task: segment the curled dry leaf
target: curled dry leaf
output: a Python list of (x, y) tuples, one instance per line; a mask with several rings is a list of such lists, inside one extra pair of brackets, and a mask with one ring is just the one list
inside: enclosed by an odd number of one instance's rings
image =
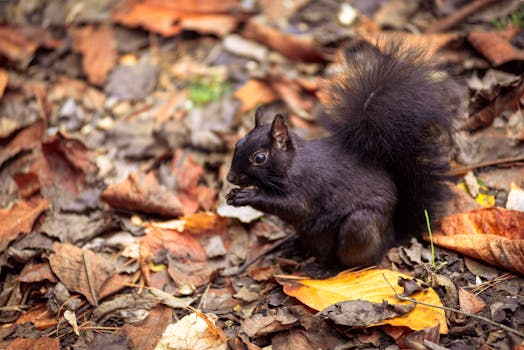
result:
[(519, 273), (524, 275), (524, 212), (514, 211), (501, 208), (485, 208), (448, 216), (441, 220), (441, 228), (433, 233), (433, 242), (438, 245), (503, 268)]
[[(301, 279), (287, 279), (282, 275), (276, 280), (284, 286), (284, 293), (295, 297), (308, 306), (318, 311), (323, 310), (336, 303), (351, 300), (362, 300), (377, 303), (387, 302), (396, 305), (405, 305), (409, 302), (400, 302), (396, 297), (387, 281), (394, 285), (396, 291), (399, 295), (403, 293), (400, 287), (395, 285), (400, 277), (411, 278), (410, 276), (390, 270), (380, 269), (374, 269), (363, 271), (345, 271), (334, 277), (323, 280)], [(412, 311), (400, 317), (391, 318), (375, 324), (368, 324), (372, 326), (386, 324), (397, 326), (404, 326), (415, 330), (419, 330), (440, 324), (440, 331), (443, 335), (448, 333), (445, 314), (443, 310), (422, 305), (416, 305)], [(416, 300), (438, 306), (443, 306), (434, 289), (429, 288), (411, 296)]]
[(11, 342), (5, 349), (8, 350), (31, 349), (60, 350), (60, 342), (59, 338), (42, 337), (37, 339), (27, 338), (18, 338)]
[(142, 175), (131, 173), (127, 179), (120, 183), (109, 187), (104, 190), (102, 194), (102, 199), (114, 208), (121, 208), (146, 213), (173, 216), (180, 216), (183, 212), (183, 208), (178, 198), (172, 193), (167, 191), (165, 187), (161, 186), (153, 173)]
[(524, 50), (520, 50), (514, 47), (509, 41), (499, 34), (495, 32), (471, 32), (468, 36), (469, 42), (495, 67), (507, 62), (516, 60), (523, 61), (524, 59)]
[(31, 231), (36, 220), (40, 215), (44, 211), (49, 207), (50, 202), (48, 199), (36, 198), (29, 201), (18, 201), (11, 209), (0, 209), (0, 252), (3, 252), (12, 241), (22, 234), (31, 232)]

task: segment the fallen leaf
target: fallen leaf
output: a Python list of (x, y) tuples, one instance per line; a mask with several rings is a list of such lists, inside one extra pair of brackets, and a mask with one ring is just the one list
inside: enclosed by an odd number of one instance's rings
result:
[(460, 310), (464, 312), (472, 314), (476, 314), (480, 312), (485, 309), (486, 305), (484, 301), (479, 297), (469, 292), (462, 288), (459, 288), (459, 296)]
[(39, 47), (44, 47), (50, 49), (55, 49), (61, 46), (62, 42), (54, 38), (43, 28), (35, 26), (33, 27), (28, 25), (20, 26), (0, 25), (0, 55), (15, 63), (21, 68), (26, 68), (30, 63), (34, 56), (34, 54)]
[(35, 199), (28, 201), (19, 200), (11, 209), (0, 209), (0, 252), (4, 251), (10, 243), (23, 233), (30, 233), (35, 222), (42, 212), (46, 210), (49, 206), (50, 202), (48, 199), (36, 198)]
[(16, 324), (23, 324), (27, 322), (31, 322), (37, 330), (45, 330), (55, 326), (58, 324), (58, 320), (56, 316), (53, 312), (49, 310), (45, 304), (40, 304), (21, 314), (19, 318), (16, 320)]
[(275, 314), (269, 315), (256, 314), (244, 320), (241, 325), (241, 330), (251, 338), (256, 338), (276, 332), (292, 328), (300, 321), (284, 308), (278, 308)]
[(233, 95), (243, 103), (239, 112), (241, 114), (254, 109), (261, 104), (268, 104), (278, 99), (279, 97), (269, 84), (261, 80), (257, 79), (250, 79), (241, 87)]
[(34, 163), (31, 170), (39, 175), (40, 183), (44, 188), (51, 188), (59, 183), (60, 189), (66, 189), (72, 194), (77, 194), (83, 191), (87, 185), (86, 180), (86, 176), (96, 174), (98, 170), (97, 166), (91, 161), (93, 155), (82, 142), (76, 139), (68, 137), (59, 133), (42, 143), (42, 156), (39, 161)]
[(158, 342), (164, 330), (172, 318), (173, 309), (160, 304), (148, 311), (149, 313), (145, 320), (138, 325), (126, 324), (121, 328), (120, 333), (130, 339), (130, 348), (135, 349), (152, 349)]
[(153, 173), (149, 173), (145, 175), (133, 173), (128, 175), (127, 179), (118, 184), (107, 187), (102, 194), (102, 199), (114, 208), (118, 208), (153, 214), (172, 216), (179, 216), (183, 214), (183, 208), (181, 202), (175, 195), (159, 184), (157, 179)]
[[(390, 304), (400, 305), (409, 303), (399, 301), (395, 296), (390, 286), (385, 279), (395, 285), (400, 277), (411, 279), (410, 276), (389, 270), (373, 269), (364, 271), (345, 271), (334, 277), (323, 280), (301, 279), (286, 279), (281, 276), (276, 280), (284, 286), (284, 293), (295, 297), (308, 306), (318, 311), (323, 310), (335, 303), (350, 300), (363, 300), (375, 303), (386, 301)], [(444, 311), (442, 310), (422, 305), (417, 305), (412, 311), (403, 316), (385, 320), (374, 325), (388, 324), (395, 326), (404, 326), (415, 330), (419, 330), (440, 324), (442, 334), (447, 334), (448, 330)], [(421, 292), (410, 296), (419, 301), (435, 305), (442, 306), (440, 299), (433, 289), (429, 288)], [(396, 292), (402, 294), (401, 288), (394, 285)]]
[(115, 9), (113, 13), (113, 19), (117, 22), (127, 26), (133, 27), (142, 26), (154, 32), (167, 36), (172, 36), (178, 34), (184, 29), (196, 31), (203, 34), (214, 34), (222, 36), (232, 31), (245, 16), (239, 14), (235, 15), (226, 13), (232, 10), (239, 10), (240, 8), (237, 1), (228, 0), (219, 6), (216, 1), (210, 2), (198, 2), (198, 6), (191, 6), (182, 2), (167, 2), (155, 0), (145, 0), (141, 1), (131, 0), (126, 0), (119, 4)]
[(440, 229), (433, 231), (433, 242), (438, 245), (486, 262), (493, 265), (505, 268), (512, 271), (524, 274), (524, 212), (514, 211), (501, 208), (486, 208), (448, 216), (442, 219)]
[[(106, 282), (114, 272), (116, 267), (113, 262), (101, 255), (88, 250), (79, 248), (73, 245), (54, 242), (53, 247), (55, 252), (49, 256), (49, 260), (51, 268), (60, 281), (66, 286), (68, 290), (77, 292), (85, 296), (88, 302), (92, 305), (98, 305), (98, 299), (103, 296), (99, 293)], [(122, 289), (125, 285), (114, 285), (115, 288)]]
[(468, 34), (468, 41), (495, 67), (507, 62), (516, 60), (520, 61), (524, 60), (524, 50), (520, 50), (514, 47), (511, 43), (496, 32), (472, 32)]
[(6, 350), (18, 350), (22, 349), (31, 350), (60, 350), (60, 342), (59, 338), (42, 337), (37, 339), (23, 338), (18, 338), (11, 342), (6, 348)]
[(10, 159), (15, 156), (21, 152), (26, 150), (30, 150), (37, 147), (40, 143), (43, 137), (44, 133), (44, 123), (41, 119), (27, 127), (19, 131), (8, 143), (4, 145), (0, 139), (0, 146), (2, 146), (2, 151), (0, 154), (0, 166)]
[(51, 270), (49, 263), (45, 262), (46, 263), (29, 263), (25, 265), (17, 279), (19, 282), (30, 283), (40, 282), (45, 280), (49, 281), (53, 283), (59, 282), (56, 277)]
[(8, 83), (8, 74), (6, 70), (1, 68), (0, 69), (0, 98), (2, 97), (4, 93)]
[(81, 28), (73, 30), (72, 38), (73, 50), (82, 55), (82, 67), (87, 76), (89, 82), (96, 85), (102, 85), (105, 81), (109, 72), (115, 65), (117, 60), (116, 43), (116, 39), (112, 27), (106, 26), (95, 27), (94, 25), (87, 25)]
[[(215, 315), (211, 314), (206, 315), (204, 314), (191, 313), (178, 321), (167, 326), (155, 350), (170, 350), (183, 349), (206, 350), (223, 350), (227, 349), (227, 345), (225, 341), (225, 337), (214, 324), (217, 318)], [(219, 334), (216, 333), (218, 330)]]
[(172, 173), (176, 180), (178, 197), (182, 205), (182, 209), (185, 216), (195, 213), (199, 209), (198, 194), (199, 194), (198, 183), (205, 170), (194, 160), (193, 155), (182, 150), (177, 150), (172, 161)]
[(17, 185), (21, 197), (25, 199), (29, 198), (40, 190), (40, 184), (39, 179), (37, 174), (32, 172), (27, 173), (18, 173), (13, 175), (13, 179)]
[(276, 51), (293, 60), (299, 60), (307, 62), (321, 62), (325, 60), (324, 54), (319, 45), (316, 44), (313, 37), (305, 35), (294, 35), (284, 33), (264, 23), (258, 18), (251, 18), (246, 24), (241, 34), (248, 39), (253, 40), (267, 46)]
[(388, 319), (402, 316), (410, 312), (415, 308), (415, 304), (390, 304), (384, 300), (382, 303), (374, 303), (362, 300), (347, 300), (339, 302), (328, 307), (320, 312), (320, 316), (331, 319), (336, 324), (355, 327), (359, 327), (368, 326), (374, 324), (379, 324)]

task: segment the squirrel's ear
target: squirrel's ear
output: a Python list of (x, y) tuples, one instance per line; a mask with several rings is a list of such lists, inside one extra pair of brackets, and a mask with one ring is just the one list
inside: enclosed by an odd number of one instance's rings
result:
[(261, 105), (256, 109), (255, 116), (255, 127), (258, 127), (263, 125), (264, 123), (264, 107), (265, 106)]
[(288, 128), (286, 124), (282, 115), (278, 114), (274, 117), (271, 128), (271, 135), (278, 149), (286, 151), (289, 143), (289, 137)]

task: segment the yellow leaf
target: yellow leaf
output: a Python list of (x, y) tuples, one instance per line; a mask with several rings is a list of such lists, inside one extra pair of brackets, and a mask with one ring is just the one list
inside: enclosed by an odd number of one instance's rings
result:
[(159, 272), (164, 270), (168, 267), (164, 264), (156, 264), (152, 261), (149, 261), (149, 269), (154, 272)]
[(485, 207), (493, 207), (495, 204), (495, 197), (492, 195), (485, 194), (483, 193), (479, 193), (475, 200), (476, 200), (476, 202)]
[[(401, 294), (403, 290), (397, 283), (399, 277), (411, 279), (408, 275), (385, 269), (373, 269), (364, 271), (345, 271), (334, 277), (324, 280), (302, 279), (289, 279), (282, 275), (277, 279), (284, 287), (285, 293), (298, 299), (303, 303), (316, 310), (320, 311), (335, 303), (348, 300), (363, 300), (376, 303), (380, 303), (384, 300), (391, 304), (408, 304), (397, 299), (385, 278), (393, 285), (397, 293)], [(384, 320), (380, 323), (369, 326), (388, 324), (394, 326), (404, 326), (414, 330), (420, 330), (428, 327), (432, 327), (440, 323), (440, 333), (447, 334), (448, 330), (444, 310), (417, 304), (414, 310), (402, 316)], [(443, 306), (436, 292), (432, 288), (425, 290), (409, 296), (418, 301), (439, 306)]]

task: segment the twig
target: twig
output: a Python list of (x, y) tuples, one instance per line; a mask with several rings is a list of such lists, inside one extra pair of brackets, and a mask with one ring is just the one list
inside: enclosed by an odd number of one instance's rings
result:
[(272, 252), (285, 243), (295, 238), (298, 234), (294, 233), (276, 242), (267, 249), (256, 256), (250, 259), (231, 273), (230, 276), (237, 275), (238, 275), (244, 272), (249, 267), (264, 256)]
[(425, 218), (427, 226), (429, 236), (430, 240), (431, 252), (431, 259), (432, 267), (435, 268), (435, 253), (433, 240), (431, 226), (428, 212), (425, 208), (424, 210)]
[(396, 298), (402, 301), (406, 301), (426, 306), (449, 311), (461, 314), (478, 320), (500, 328), (506, 331), (517, 335), (524, 338), (524, 333), (518, 331), (514, 329), (493, 321), (485, 317), (465, 312), (460, 310), (445, 306), (436, 305), (419, 301), (413, 298), (407, 297), (402, 296), (398, 294), (393, 286), (386, 277), (385, 274), (381, 274), (391, 288)]
[(472, 165), (453, 169), (446, 174), (452, 176), (460, 176), (465, 174), (469, 171), (479, 168), (497, 165), (500, 165), (508, 163), (513, 163), (517, 162), (524, 161), (524, 156), (519, 156), (515, 157), (511, 157), (493, 160), (487, 161)]
[(437, 21), (427, 28), (425, 32), (428, 33), (435, 33), (445, 31), (453, 27), (474, 13), (499, 1), (500, 0), (476, 0), (464, 6), (457, 11), (451, 15), (441, 20)]

